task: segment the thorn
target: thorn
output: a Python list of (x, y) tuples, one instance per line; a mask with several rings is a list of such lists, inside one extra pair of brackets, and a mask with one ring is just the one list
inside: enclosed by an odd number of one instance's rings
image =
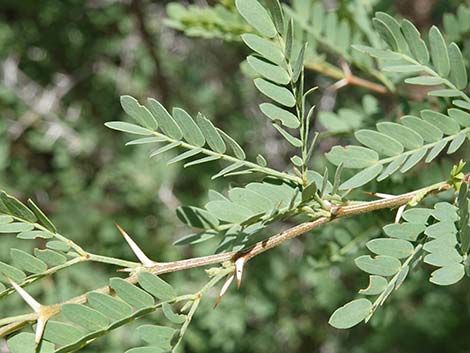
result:
[(398, 209), (395, 219), (395, 223), (399, 223), (399, 222), (404, 211), (407, 205), (405, 204), (401, 206)]
[(135, 242), (132, 239), (116, 222), (115, 225), (130, 247), (136, 256), (142, 264), (146, 267), (150, 267), (155, 265), (156, 263), (148, 258)]
[(39, 344), (43, 335), (46, 323), (49, 317), (45, 313), (43, 309), (46, 308), (37, 301), (27, 292), (20, 286), (10, 278), (6, 275), (2, 273), (3, 276), (9, 281), (12, 286), (28, 305), (32, 308), (34, 312), (38, 314), (37, 322), (36, 326), (35, 339), (36, 346)]
[(221, 290), (217, 299), (214, 306), (214, 310), (217, 307), (221, 300), (223, 296), (226, 292), (228, 288), (232, 282), (234, 278), (234, 274), (230, 274), (227, 278), (224, 284), (221, 289)]
[(347, 62), (343, 60), (341, 63), (341, 67), (343, 71), (343, 73), (348, 84), (349, 83), (350, 83), (352, 75), (351, 69), (350, 68)]
[(235, 262), (235, 270), (237, 281), (237, 287), (240, 288), (242, 276), (243, 274), (243, 270), (246, 258), (242, 256), (243, 257), (239, 257)]
[(10, 278), (7, 275), (3, 274), (7, 279), (13, 287), (23, 299), (34, 311), (34, 312), (39, 313), (42, 306), (39, 302), (38, 302), (27, 292)]
[(363, 192), (366, 194), (377, 197), (377, 198), (388, 199), (396, 196), (394, 195), (382, 193), (370, 192)]
[(40, 342), (44, 332), (47, 320), (44, 317), (40, 316), (37, 320), (36, 330), (35, 335), (35, 342), (37, 346)]

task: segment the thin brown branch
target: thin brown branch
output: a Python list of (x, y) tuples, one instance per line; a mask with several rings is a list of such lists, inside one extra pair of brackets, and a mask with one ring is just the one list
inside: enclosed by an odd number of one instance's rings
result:
[(356, 76), (352, 74), (347, 77), (341, 70), (331, 65), (328, 65), (324, 63), (311, 61), (304, 64), (307, 69), (319, 72), (323, 74), (331, 77), (338, 80), (347, 79), (348, 84), (354, 85), (366, 88), (370, 90), (382, 94), (386, 94), (390, 91), (384, 86), (380, 84), (372, 82), (362, 78)]
[[(354, 203), (343, 206), (333, 206), (330, 211), (330, 216), (324, 216), (312, 221), (302, 223), (287, 230), (274, 235), (262, 241), (256, 243), (248, 249), (243, 251), (236, 251), (170, 262), (157, 263), (154, 267), (148, 268), (149, 271), (157, 275), (227, 262), (234, 262), (237, 258), (244, 257), (246, 261), (258, 255), (283, 243), (288, 240), (299, 236), (336, 219), (370, 212), (381, 209), (387, 209), (399, 207), (406, 204), (416, 197), (425, 195), (429, 193), (447, 190), (452, 187), (451, 182), (445, 181), (418, 190), (384, 199), (374, 201)], [(25, 321), (18, 321), (0, 329), (0, 338), (7, 333), (11, 333), (13, 328), (24, 326)], [(59, 312), (62, 304), (69, 303), (85, 303), (87, 299), (86, 294), (69, 299), (61, 304), (55, 306), (57, 313)], [(112, 291), (109, 285), (95, 290), (102, 293), (108, 293)], [(136, 283), (138, 279), (137, 275), (133, 274), (126, 279), (129, 283)]]
[(153, 38), (146, 24), (145, 15), (145, 11), (141, 0), (131, 0), (130, 8), (134, 15), (136, 23), (136, 25), (143, 43), (145, 46), (152, 60), (155, 67), (155, 72), (152, 82), (152, 86), (159, 92), (157, 92), (163, 105), (167, 105), (170, 94), (170, 88), (167, 83), (167, 80), (163, 72), (158, 54), (158, 43), (157, 39)]

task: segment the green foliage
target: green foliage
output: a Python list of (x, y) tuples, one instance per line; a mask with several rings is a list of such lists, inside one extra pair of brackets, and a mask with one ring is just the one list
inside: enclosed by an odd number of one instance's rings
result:
[[(224, 0), (210, 8), (170, 2), (166, 7), (169, 18), (160, 21), (165, 4), (141, 2), (100, 4), (97, 10), (86, 4), (44, 2), (24, 5), (8, 4), (2, 15), (0, 58), (6, 79), (0, 83), (0, 104), (4, 118), (0, 122), (0, 185), (11, 194), (0, 191), (0, 313), (0, 335), (13, 353), (86, 351), (139, 353), (176, 351), (259, 352), (322, 350), (348, 351), (352, 346), (361, 351), (459, 351), (466, 348), (465, 321), (461, 308), (468, 306), (468, 281), (463, 278), (470, 273), (469, 177), (463, 161), (452, 167), (453, 161), (466, 158), (470, 128), (466, 41), (468, 9), (461, 4), (454, 15), (445, 14), (443, 31), (434, 26), (423, 36), (411, 21), (394, 18), (389, 4), (354, 0), (335, 4), (306, 0)], [(213, 264), (206, 285), (195, 291), (196, 283), (208, 276), (196, 270), (161, 278), (166, 273)], [(126, 260), (131, 254), (110, 226), (116, 220), (132, 233), (132, 237), (118, 227), (138, 262)], [(372, 323), (353, 335), (338, 335), (334, 328), (346, 329), (368, 320)], [(232, 43), (187, 41), (171, 27), (191, 36), (222, 39)], [(105, 126), (132, 136), (123, 149), (116, 133), (104, 130), (101, 123), (110, 118)], [(310, 230), (314, 234), (270, 251), (270, 256), (256, 256)], [(211, 310), (215, 285), (222, 284), (216, 310)], [(235, 295), (229, 286), (233, 279), (242, 280), (242, 291)], [(241, 71), (255, 83), (243, 83), (237, 64), (247, 55)], [(351, 267), (367, 272), (368, 286)], [(391, 224), (389, 209), (397, 209), (396, 221)], [(382, 306), (392, 294), (397, 305)], [(244, 43), (253, 53), (239, 51), (239, 43)], [(34, 195), (35, 201), (22, 202), (24, 195)], [(268, 127), (258, 118), (262, 112), (268, 119)], [(62, 92), (70, 78), (73, 89)], [(28, 10), (40, 14), (32, 22)], [(350, 290), (360, 286), (359, 299)], [(382, 200), (370, 201), (363, 191), (371, 195)], [(116, 277), (115, 268), (129, 276)], [(334, 311), (347, 298), (354, 299)], [(184, 226), (173, 225), (178, 217)], [(121, 113), (116, 96), (121, 95)]]

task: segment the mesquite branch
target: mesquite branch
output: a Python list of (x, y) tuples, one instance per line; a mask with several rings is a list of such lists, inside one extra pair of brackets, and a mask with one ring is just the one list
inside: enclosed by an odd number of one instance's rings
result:
[[(417, 197), (431, 193), (446, 190), (452, 187), (452, 182), (448, 181), (444, 181), (418, 190), (374, 201), (366, 202), (349, 202), (348, 204), (331, 207), (328, 215), (320, 217), (312, 221), (304, 222), (289, 229), (276, 234), (262, 241), (256, 243), (251, 247), (243, 251), (235, 251), (200, 257), (171, 262), (161, 262), (149, 267), (142, 269), (157, 275), (174, 272), (199, 267), (229, 262), (233, 264), (238, 258), (243, 257), (246, 261), (293, 238), (297, 237), (322, 225), (330, 222), (336, 219), (370, 212), (381, 209), (389, 209), (398, 207), (406, 204)], [(19, 320), (0, 328), (0, 337), (15, 331), (23, 326), (28, 322), (36, 320), (36, 316), (33, 312), (26, 317), (19, 318)], [(70, 299), (63, 303), (86, 303), (86, 295), (81, 295)], [(137, 274), (132, 274), (126, 280), (131, 283), (136, 283), (138, 279)], [(109, 293), (112, 289), (108, 286), (95, 290), (102, 293)], [(54, 309), (57, 313), (60, 312), (61, 305), (54, 305)]]

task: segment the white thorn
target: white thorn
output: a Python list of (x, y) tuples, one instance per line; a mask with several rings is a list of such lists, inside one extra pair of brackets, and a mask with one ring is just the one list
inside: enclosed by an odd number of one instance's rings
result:
[(235, 262), (235, 270), (237, 281), (237, 285), (239, 289), (240, 286), (243, 273), (243, 269), (245, 262), (245, 258), (243, 257), (239, 257)]
[(35, 343), (38, 344), (39, 344), (43, 335), (45, 327), (47, 320), (40, 316), (37, 320), (36, 330), (35, 335)]
[(374, 193), (373, 195), (379, 198), (386, 199), (388, 199), (394, 197), (394, 195), (382, 193)]
[(398, 209), (395, 219), (395, 223), (399, 223), (399, 222), (404, 211), (407, 205), (406, 204), (401, 206)]
[(155, 265), (155, 262), (149, 259), (139, 247), (125, 231), (117, 224), (115, 224), (117, 228), (120, 232), (129, 245), (132, 250), (141, 263), (146, 267), (150, 267)]
[(38, 314), (41, 308), (41, 304), (37, 301), (27, 292), (20, 286), (7, 276), (4, 275), (8, 280), (13, 287), (28, 305)]
[(232, 282), (234, 278), (234, 274), (231, 274), (226, 280), (223, 286), (222, 287), (219, 295), (214, 306), (214, 309), (219, 304), (223, 296), (226, 292), (228, 288)]

